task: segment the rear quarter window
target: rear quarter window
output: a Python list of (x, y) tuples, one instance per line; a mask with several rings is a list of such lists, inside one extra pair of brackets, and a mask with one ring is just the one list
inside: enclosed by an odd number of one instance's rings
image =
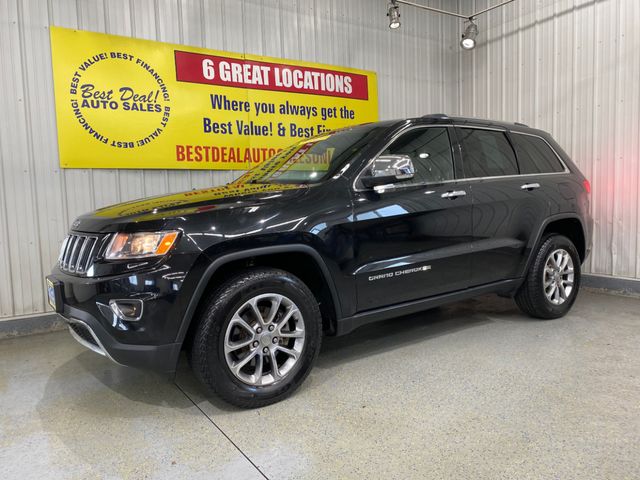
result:
[(542, 138), (523, 134), (513, 133), (511, 136), (512, 142), (516, 151), (517, 158), (521, 174), (554, 173), (563, 172), (564, 168), (554, 152)]

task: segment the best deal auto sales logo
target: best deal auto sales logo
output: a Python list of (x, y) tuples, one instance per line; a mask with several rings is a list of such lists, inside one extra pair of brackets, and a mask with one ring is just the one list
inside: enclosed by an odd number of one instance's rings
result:
[(144, 146), (158, 138), (166, 128), (171, 112), (169, 91), (160, 73), (144, 60), (128, 53), (112, 51), (102, 52), (85, 59), (73, 74), (70, 84), (70, 102), (73, 113), (81, 128), (98, 142), (117, 149), (131, 149)]

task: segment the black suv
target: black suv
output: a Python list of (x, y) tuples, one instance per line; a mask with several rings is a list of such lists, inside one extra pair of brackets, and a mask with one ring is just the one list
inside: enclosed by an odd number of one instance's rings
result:
[(545, 319), (560, 317), (571, 308), (580, 286), (580, 267), (590, 250), (592, 223), (589, 214), (590, 184), (549, 134), (520, 125), (434, 115), (419, 118), (361, 125), (305, 140), (282, 151), (228, 185), (122, 203), (77, 218), (62, 246), (59, 261), (47, 281), (51, 306), (67, 320), (72, 335), (83, 345), (124, 365), (174, 372), (182, 348), (186, 349), (194, 372), (208, 390), (241, 407), (259, 407), (283, 399), (304, 381), (318, 355), (323, 335), (343, 335), (362, 325), (490, 292), (511, 296), (526, 314)]

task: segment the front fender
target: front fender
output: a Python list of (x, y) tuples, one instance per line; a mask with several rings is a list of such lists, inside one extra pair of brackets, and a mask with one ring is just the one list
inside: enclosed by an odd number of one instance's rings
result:
[(264, 255), (288, 253), (293, 252), (304, 253), (312, 257), (319, 267), (330, 290), (335, 310), (336, 318), (342, 318), (342, 311), (340, 302), (334, 280), (322, 256), (313, 248), (307, 245), (301, 244), (290, 244), (288, 245), (283, 245), (259, 247), (245, 250), (232, 252), (218, 256), (212, 260), (203, 269), (199, 269), (202, 273), (196, 285), (184, 315), (176, 338), (176, 342), (182, 344), (186, 336), (197, 308), (205, 292), (209, 282), (213, 276), (221, 267), (230, 262)]

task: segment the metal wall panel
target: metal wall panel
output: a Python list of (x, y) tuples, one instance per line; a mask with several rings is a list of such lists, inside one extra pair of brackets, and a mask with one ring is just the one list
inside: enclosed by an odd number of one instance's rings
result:
[[(519, 0), (479, 18), (477, 22), (480, 30), (478, 46), (473, 52), (460, 52), (459, 114), (520, 122), (549, 131), (570, 155), (593, 184), (592, 209), (595, 220), (593, 252), (587, 263), (587, 271), (598, 274), (640, 279), (640, 167), (640, 117), (640, 3), (636, 0)], [(475, 11), (488, 7), (488, 0), (466, 0), (460, 4), (461, 11)]]
[[(386, 0), (0, 0), (0, 279), (0, 319), (47, 311), (43, 279), (55, 261), (60, 242), (73, 218), (86, 211), (133, 198), (225, 183), (236, 177), (240, 172), (121, 170), (60, 170), (58, 159), (48, 26), (53, 25), (224, 50), (328, 63), (378, 71), (380, 119), (419, 115), (431, 112), (458, 112), (458, 48), (459, 22), (455, 19), (404, 9), (402, 30), (392, 32), (387, 28)], [(439, 8), (456, 8), (459, 0), (433, 0), (425, 3)]]

